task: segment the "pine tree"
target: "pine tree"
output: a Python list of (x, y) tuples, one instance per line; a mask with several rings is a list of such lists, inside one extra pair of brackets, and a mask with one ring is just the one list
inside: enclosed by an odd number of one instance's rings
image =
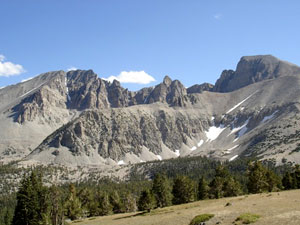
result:
[(192, 180), (189, 178), (185, 176), (178, 176), (174, 181), (173, 189), (172, 194), (173, 192), (173, 203), (176, 204), (181, 204), (191, 202), (195, 200), (195, 186)]
[(34, 225), (49, 224), (49, 206), (47, 189), (43, 186), (42, 181), (42, 175), (37, 173), (37, 171), (32, 171), (31, 175), (23, 178), (21, 182), (21, 185), (17, 194), (17, 204), (15, 210), (12, 225)]
[(242, 192), (240, 183), (235, 180), (232, 176), (229, 176), (224, 182), (223, 186), (223, 190), (224, 196), (225, 197), (237, 196), (241, 194)]
[(209, 187), (207, 182), (203, 176), (199, 181), (198, 188), (198, 199), (201, 200), (207, 199), (209, 196)]
[(82, 212), (81, 205), (80, 201), (76, 194), (76, 188), (74, 184), (70, 184), (69, 187), (69, 194), (66, 201), (64, 206), (65, 210), (65, 215), (72, 220), (74, 220), (79, 218), (82, 216)]
[(63, 206), (62, 195), (58, 187), (54, 186), (53, 185), (50, 189), (50, 196), (51, 194), (50, 203), (50, 216), (52, 224), (53, 225), (63, 225), (64, 223), (64, 210)]
[(125, 193), (122, 199), (123, 199), (123, 204), (125, 212), (135, 212), (137, 209), (137, 205), (135, 197), (130, 193), (128, 192), (126, 193)]
[(138, 202), (138, 207), (140, 211), (145, 211), (146, 209), (149, 213), (155, 206), (155, 199), (153, 195), (150, 190), (147, 189), (142, 192)]
[(80, 190), (78, 194), (78, 197), (80, 201), (82, 210), (84, 215), (87, 216), (89, 216), (90, 212), (89, 214), (89, 209), (90, 203), (94, 200), (93, 197), (91, 190), (87, 188), (84, 188)]
[(280, 178), (272, 171), (268, 169), (267, 168), (266, 174), (266, 178), (268, 185), (268, 191), (270, 192), (274, 191), (278, 191), (278, 190), (282, 189), (282, 186)]
[(112, 205), (110, 204), (109, 197), (107, 193), (103, 193), (100, 197), (99, 204), (99, 212), (100, 216), (108, 215), (112, 213)]
[(267, 174), (267, 171), (260, 162), (257, 161), (249, 165), (248, 168), (247, 177), (248, 175), (248, 185), (247, 183), (248, 191), (251, 193), (260, 193), (266, 191), (268, 191), (269, 187), (269, 186), (266, 174)]
[(290, 172), (286, 172), (282, 180), (282, 184), (285, 190), (288, 190), (293, 189), (293, 178)]
[(172, 201), (172, 199), (171, 186), (167, 177), (166, 176), (166, 175), (157, 174), (154, 179), (152, 189), (152, 191), (156, 200), (157, 206), (160, 207), (165, 207), (171, 205)]
[(294, 179), (294, 188), (300, 188), (300, 165), (296, 165), (294, 169), (294, 173), (293, 171), (294, 177), (293, 175)]
[(113, 213), (121, 213), (125, 212), (125, 208), (122, 201), (121, 200), (119, 193), (117, 191), (113, 191), (110, 195), (109, 197), (110, 205), (111, 203)]
[(210, 188), (210, 198), (214, 198), (218, 199), (223, 197), (224, 195), (223, 184), (224, 186), (224, 179), (222, 177), (216, 176), (215, 177), (211, 182), (209, 186)]
[(216, 173), (214, 178), (211, 182), (209, 186), (210, 186), (210, 197), (213, 198), (220, 198), (225, 197), (236, 196), (240, 194), (241, 192), (241, 186), (232, 176), (229, 172), (227, 168), (221, 165), (216, 168)]

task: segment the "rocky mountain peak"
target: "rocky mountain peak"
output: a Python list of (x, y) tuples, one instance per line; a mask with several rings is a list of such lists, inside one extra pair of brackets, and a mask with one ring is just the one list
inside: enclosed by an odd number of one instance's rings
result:
[(241, 58), (237, 66), (236, 71), (230, 70), (224, 70), (221, 75), (221, 76), (217, 81), (213, 90), (217, 92), (230, 92), (254, 83), (269, 79), (272, 79), (283, 76), (300, 75), (300, 68), (297, 66), (287, 62), (280, 60), (275, 57), (271, 55), (257, 55), (255, 56), (245, 56)]
[(204, 91), (212, 91), (214, 87), (215, 86), (209, 83), (202, 83), (204, 84), (199, 84), (201, 85), (197, 84), (192, 86), (188, 88), (187, 89), (187, 93), (189, 94), (198, 93), (202, 93)]
[(170, 77), (166, 75), (163, 80), (163, 84), (167, 85), (165, 86), (170, 86), (172, 82), (171, 78)]
[(119, 81), (117, 80), (113, 80), (113, 81), (111, 85), (111, 86), (116, 87), (121, 87), (121, 85)]

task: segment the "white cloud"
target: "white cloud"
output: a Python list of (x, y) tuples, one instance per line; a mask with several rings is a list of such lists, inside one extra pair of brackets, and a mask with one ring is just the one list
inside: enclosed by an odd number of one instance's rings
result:
[(222, 15), (223, 14), (218, 13), (218, 14), (213, 15), (214, 19), (218, 20), (221, 19)]
[(71, 67), (67, 69), (67, 72), (77, 70), (79, 70), (75, 67)]
[(130, 83), (143, 84), (147, 84), (152, 82), (156, 80), (151, 76), (144, 71), (123, 71), (117, 76), (111, 76), (107, 78), (103, 78), (103, 79), (108, 81), (111, 82), (116, 79), (122, 83)]
[(8, 77), (11, 76), (18, 75), (26, 71), (24, 69), (22, 66), (22, 65), (11, 63), (13, 62), (5, 62), (5, 57), (4, 55), (0, 55), (0, 76)]

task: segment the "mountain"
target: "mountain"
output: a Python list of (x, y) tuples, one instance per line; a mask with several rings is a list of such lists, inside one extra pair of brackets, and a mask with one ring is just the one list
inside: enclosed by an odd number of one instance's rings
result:
[(203, 155), (222, 160), (233, 160), (239, 157), (254, 156), (280, 164), (289, 162), (300, 163), (299, 119), (300, 99), (300, 67), (268, 55), (242, 57), (235, 70), (224, 70), (215, 85), (204, 83), (187, 88), (179, 81), (166, 76), (162, 82), (154, 87), (144, 88), (135, 92), (124, 89), (116, 79), (111, 83), (101, 79), (92, 70), (58, 71), (42, 74), (28, 81), (0, 89), (0, 124), (1, 128), (0, 153), (1, 161), (5, 162), (22, 159), (22, 163), (27, 164), (36, 163), (72, 166), (111, 166), (180, 157)]

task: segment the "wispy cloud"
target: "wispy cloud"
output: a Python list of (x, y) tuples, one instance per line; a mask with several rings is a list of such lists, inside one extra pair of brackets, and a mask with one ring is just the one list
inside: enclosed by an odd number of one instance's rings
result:
[(26, 72), (23, 67), (24, 66), (17, 64), (13, 64), (15, 63), (5, 61), (5, 57), (4, 55), (0, 55), (0, 76), (8, 77), (11, 76), (18, 75), (22, 73)]
[(71, 67), (67, 69), (67, 72), (77, 70), (77, 68), (75, 67)]
[(111, 76), (107, 78), (102, 78), (107, 81), (112, 82), (113, 80), (117, 80), (121, 82), (122, 83), (128, 83), (143, 84), (147, 84), (152, 82), (156, 80), (151, 76), (144, 71), (123, 71), (117, 76)]
[(222, 14), (218, 13), (213, 15), (214, 19), (218, 20), (222, 18)]

